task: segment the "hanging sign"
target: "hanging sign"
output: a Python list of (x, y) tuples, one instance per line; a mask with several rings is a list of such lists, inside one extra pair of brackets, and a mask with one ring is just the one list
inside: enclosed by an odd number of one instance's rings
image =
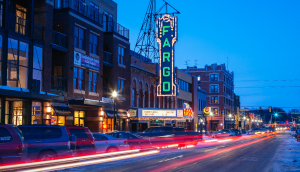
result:
[(172, 17), (168, 14), (165, 14), (165, 15), (157, 19), (156, 23), (157, 27), (157, 33), (156, 31), (157, 41), (160, 45), (160, 69), (159, 74), (160, 78), (159, 81), (159, 85), (157, 86), (158, 92), (157, 96), (176, 96), (177, 89), (176, 87), (174, 75), (174, 45), (177, 41), (177, 17)]
[(91, 69), (97, 71), (99, 71), (99, 59), (94, 58), (80, 53), (75, 51), (74, 52), (74, 65), (80, 66)]

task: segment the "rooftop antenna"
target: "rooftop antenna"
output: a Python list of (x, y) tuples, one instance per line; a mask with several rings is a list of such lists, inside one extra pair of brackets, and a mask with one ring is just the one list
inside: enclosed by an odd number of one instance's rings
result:
[(188, 62), (189, 61), (191, 60), (187, 60), (186, 60), (184, 65), (186, 65), (188, 69)]
[(197, 60), (195, 60), (195, 65), (197, 68), (198, 65)]

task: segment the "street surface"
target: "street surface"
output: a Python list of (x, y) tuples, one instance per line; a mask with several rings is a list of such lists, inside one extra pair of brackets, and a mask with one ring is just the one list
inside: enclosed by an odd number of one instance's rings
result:
[(241, 137), (231, 137), (215, 139), (206, 137), (204, 142), (198, 143), (195, 147), (190, 145), (183, 148), (179, 148), (173, 145), (169, 145), (169, 148), (161, 148), (158, 150), (144, 150), (146, 151), (133, 150), (109, 153), (89, 155), (46, 161), (26, 163), (0, 167), (0, 171), (16, 171), (37, 172), (46, 171), (77, 172), (81, 171), (85, 172), (112, 171), (116, 172), (165, 171), (203, 171), (230, 172), (241, 171), (245, 172), (260, 171), (267, 172), (296, 171), (300, 171), (300, 143), (296, 142), (296, 139), (291, 137), (290, 132), (280, 132), (276, 134), (271, 133), (254, 135), (244, 135)]
[[(241, 171), (245, 172), (258, 171), (300, 171), (300, 158), (299, 149), (300, 143), (297, 143), (295, 139), (290, 136), (289, 132), (283, 132), (274, 137), (249, 139), (231, 142), (225, 142), (220, 144), (202, 143), (198, 144), (196, 147), (188, 149), (169, 149), (163, 150), (158, 154), (136, 158), (129, 159), (82, 167), (66, 170), (62, 170), (71, 172), (84, 171), (94, 172), (99, 171), (114, 171), (118, 172), (133, 171), (212, 171), (225, 172), (230, 171)], [(287, 152), (285, 151), (294, 152), (288, 148), (292, 146), (295, 150), (297, 149), (299, 153), (290, 153), (289, 157), (284, 156)], [(280, 160), (280, 157), (285, 157), (285, 160)], [(295, 158), (298, 162), (293, 162)], [(286, 151), (281, 150), (286, 148)]]

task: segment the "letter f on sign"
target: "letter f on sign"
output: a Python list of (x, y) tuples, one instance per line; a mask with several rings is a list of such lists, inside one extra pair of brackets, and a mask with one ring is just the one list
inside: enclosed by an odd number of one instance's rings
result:
[(162, 33), (163, 31), (163, 36), (165, 36), (165, 33), (169, 31), (166, 29), (171, 27), (169, 26), (163, 26), (163, 30)]

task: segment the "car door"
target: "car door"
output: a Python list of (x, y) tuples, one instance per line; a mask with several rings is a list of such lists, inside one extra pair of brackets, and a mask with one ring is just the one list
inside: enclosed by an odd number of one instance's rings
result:
[(97, 150), (96, 151), (97, 153), (104, 152), (105, 152), (108, 147), (109, 143), (108, 142), (108, 138), (99, 134), (95, 134), (93, 135), (95, 139), (95, 145)]
[(24, 137), (27, 143), (28, 147), (28, 158), (30, 158), (32, 160), (36, 160), (37, 157), (39, 152), (44, 146), (44, 142), (41, 131), (42, 129), (42, 127), (19, 127), (20, 131), (21, 130)]
[(9, 162), (9, 157), (17, 156), (16, 155), (17, 145), (12, 144), (13, 140), (13, 137), (9, 130), (3, 127), (0, 127), (0, 165), (2, 159), (3, 163), (5, 163)]

